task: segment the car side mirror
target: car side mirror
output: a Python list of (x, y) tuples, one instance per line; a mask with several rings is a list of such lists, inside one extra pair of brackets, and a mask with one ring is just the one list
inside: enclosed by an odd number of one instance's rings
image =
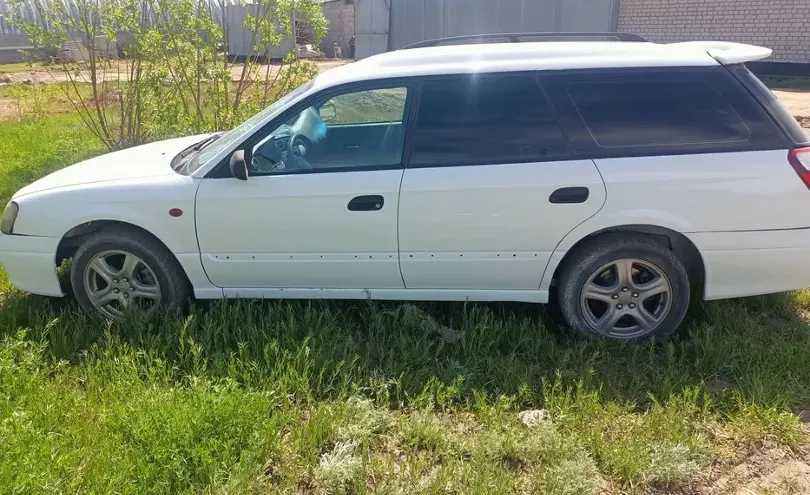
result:
[(245, 158), (245, 154), (244, 150), (238, 150), (233, 153), (230, 159), (229, 166), (231, 172), (234, 177), (240, 180), (247, 180), (249, 175), (247, 162)]
[(327, 102), (321, 106), (319, 110), (320, 115), (323, 121), (328, 123), (333, 120), (337, 117), (337, 109), (333, 102)]

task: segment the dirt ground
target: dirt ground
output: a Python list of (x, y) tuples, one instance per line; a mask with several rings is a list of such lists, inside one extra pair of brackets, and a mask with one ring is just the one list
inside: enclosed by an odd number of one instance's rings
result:
[[(60, 68), (53, 68), (39, 67), (35, 69), (3, 74), (3, 81), (9, 84), (20, 84), (66, 82), (71, 79), (82, 82), (90, 82), (90, 75), (88, 71), (72, 71), (68, 74)], [(102, 73), (99, 79), (109, 81), (128, 80), (128, 73), (129, 69), (125, 61), (114, 61), (112, 65), (98, 69)], [(331, 59), (314, 61), (321, 72), (350, 63), (348, 59), (337, 60)], [(281, 68), (281, 64), (259, 65), (259, 73), (273, 78)], [(235, 64), (231, 66), (232, 80), (239, 80), (244, 64)]]
[(762, 494), (797, 495), (810, 493), (810, 459), (807, 452), (799, 453), (791, 453), (781, 449), (767, 446), (761, 446), (746, 454), (745, 458), (736, 460), (725, 465), (716, 466), (704, 473), (694, 487), (694, 491), (687, 491), (686, 493), (713, 495), (747, 495)]
[(810, 129), (810, 91), (792, 90), (775, 90), (773, 91), (788, 109), (806, 129)]

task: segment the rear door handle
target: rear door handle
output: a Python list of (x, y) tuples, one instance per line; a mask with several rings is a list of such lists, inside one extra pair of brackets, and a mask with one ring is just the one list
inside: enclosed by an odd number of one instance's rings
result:
[(566, 188), (562, 188), (555, 191), (550, 195), (549, 200), (551, 204), (569, 204), (584, 203), (589, 197), (589, 189), (586, 187), (568, 187)]
[(359, 145), (347, 144), (343, 146), (345, 147), (343, 148), (350, 150), (358, 150), (362, 147)]
[(378, 211), (382, 209), (384, 205), (384, 197), (380, 195), (369, 195), (367, 196), (359, 196), (352, 199), (348, 204), (348, 211)]

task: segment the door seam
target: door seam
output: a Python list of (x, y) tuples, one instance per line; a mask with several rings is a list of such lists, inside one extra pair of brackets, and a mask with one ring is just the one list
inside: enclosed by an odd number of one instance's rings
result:
[[(605, 194), (603, 203), (593, 214), (571, 228), (560, 240), (552, 251), (542, 275), (538, 289), (542, 290), (551, 262), (559, 247), (571, 233), (581, 226), (595, 217), (603, 210), (608, 200), (608, 190), (606, 182), (595, 160), (591, 159), (594, 168), (600, 176)], [(549, 281), (549, 288), (551, 284), (551, 281)]]
[(198, 195), (205, 179), (200, 179), (194, 195), (194, 229), (196, 241), (198, 248), (198, 257), (201, 269), (212, 286), (221, 290), (223, 290), (223, 298), (224, 296), (224, 292), (223, 288), (213, 283), (206, 269), (202, 258), (203, 254), (200, 243), (199, 238), (198, 224), (197, 217)]
[(397, 198), (398, 199), (397, 204), (396, 229), (397, 227), (397, 251), (398, 265), (403, 286), (404, 290), (408, 288), (405, 282), (401, 263), (402, 259), (401, 251), (400, 230), (400, 211), (402, 196), (402, 186), (404, 182), (404, 177), (406, 169), (404, 167), (401, 175)]

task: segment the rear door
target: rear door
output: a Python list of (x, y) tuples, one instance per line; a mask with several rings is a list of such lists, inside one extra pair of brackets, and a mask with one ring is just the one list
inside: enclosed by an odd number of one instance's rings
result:
[(576, 158), (571, 151), (553, 110), (534, 72), (503, 75), (478, 75), (424, 80), (411, 144), (409, 163), (404, 174), (400, 195), (399, 220), (400, 265), (406, 288), (413, 289), (537, 290), (550, 256), (561, 239), (576, 226), (599, 211), (605, 201), (604, 183), (592, 160)]
[(771, 119), (753, 98), (724, 67), (595, 70), (563, 73), (550, 77), (547, 87), (576, 154), (593, 158), (608, 187), (608, 202), (600, 214), (600, 225), (647, 224), (653, 222), (683, 232), (724, 232), (807, 228), (810, 195), (788, 162), (788, 153), (791, 146)]

